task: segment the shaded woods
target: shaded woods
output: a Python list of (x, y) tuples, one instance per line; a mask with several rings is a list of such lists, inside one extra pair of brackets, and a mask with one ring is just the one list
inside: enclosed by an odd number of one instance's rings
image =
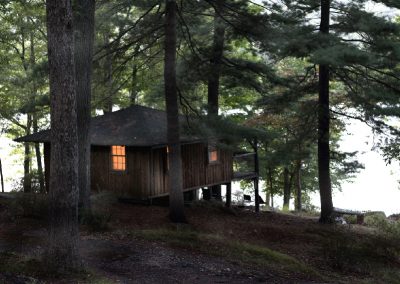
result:
[[(294, 229), (299, 231), (302, 223), (310, 226), (312, 233), (301, 231), (305, 238), (333, 234), (328, 240), (339, 246), (339, 239), (345, 239), (343, 250), (357, 250), (342, 231), (338, 233), (330, 226), (315, 224), (317, 211), (319, 223), (332, 225), (338, 217), (331, 195), (363, 168), (357, 159), (357, 152), (340, 151), (340, 140), (346, 132), (346, 124), (353, 119), (364, 122), (376, 135), (376, 147), (388, 162), (399, 161), (398, 141), (400, 136), (398, 126), (392, 123), (399, 117), (400, 26), (397, 17), (386, 17), (368, 8), (368, 1), (298, 1), (192, 0), (110, 1), (32, 0), (0, 2), (0, 58), (4, 64), (0, 68), (4, 75), (0, 79), (0, 118), (8, 138), (23, 142), (15, 152), (24, 170), (23, 180), (16, 182), (15, 190), (46, 203), (49, 233), (43, 254), (46, 266), (58, 272), (83, 271), (89, 249), (81, 233), (91, 235), (90, 227), (94, 224), (104, 229), (109, 223), (113, 247), (119, 219), (123, 224), (121, 230), (124, 239), (133, 235), (145, 252), (148, 239), (166, 244), (191, 245), (196, 252), (210, 254), (204, 247), (216, 245), (214, 252), (234, 258), (230, 253), (244, 251), (259, 260), (264, 269), (266, 256), (294, 265), (303, 277), (311, 266), (313, 280), (324, 280), (314, 264), (322, 259), (305, 260), (307, 268), (296, 259), (302, 256), (291, 250), (292, 256), (283, 256), (266, 248), (270, 244), (278, 251), (279, 246), (265, 234), (259, 235), (258, 224), (249, 230), (260, 238), (243, 244), (223, 230), (208, 227), (224, 213), (230, 226), (235, 226), (235, 215), (246, 229), (252, 221), (249, 216), (269, 222), (295, 222)], [(152, 217), (149, 221), (150, 231), (128, 232), (125, 215), (135, 219), (118, 199), (125, 202), (168, 205), (170, 210), (141, 208)], [(232, 184), (240, 180), (240, 186), (254, 203), (254, 215), (233, 206), (242, 204), (240, 198), (232, 198)], [(188, 226), (188, 231), (155, 230), (152, 209), (169, 218), (178, 228)], [(394, 1), (375, 1), (398, 15), (400, 6)], [(288, 213), (293, 203), (296, 216), (287, 218), (271, 211), (277, 210), (278, 206)], [(352, 233), (359, 240), (364, 232), (373, 242), (375, 235), (357, 227)], [(102, 206), (96, 198), (105, 193), (113, 203)], [(385, 220), (377, 220), (372, 226), (394, 230)], [(316, 207), (310, 200), (314, 192), (320, 193), (320, 204)], [(198, 223), (202, 205), (210, 221)], [(384, 247), (396, 247), (398, 240), (391, 235)], [(289, 232), (282, 228), (273, 231), (283, 240)], [(4, 193), (4, 177), (0, 158), (1, 188)], [(374, 250), (373, 255), (384, 262), (386, 258)], [(330, 250), (325, 262), (329, 263), (335, 256)], [(318, 248), (329, 247), (318, 237)], [(274, 270), (277, 282), (283, 276)], [(361, 252), (368, 245), (362, 242)], [(332, 272), (333, 279), (341, 278)], [(163, 219), (162, 226), (170, 221)]]

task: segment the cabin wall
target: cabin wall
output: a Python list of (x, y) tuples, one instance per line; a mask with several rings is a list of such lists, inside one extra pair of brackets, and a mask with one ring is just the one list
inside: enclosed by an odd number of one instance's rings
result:
[(206, 179), (205, 183), (208, 185), (212, 185), (226, 183), (231, 181), (233, 177), (233, 155), (232, 151), (227, 150), (223, 149), (218, 149), (218, 162), (206, 165), (206, 174), (205, 172)]
[[(144, 198), (168, 195), (168, 176), (166, 147), (153, 149), (146, 147), (126, 147), (126, 152), (127, 170), (124, 172), (113, 171), (111, 168), (111, 146), (92, 146), (91, 157), (91, 189), (93, 192), (110, 191), (115, 192), (119, 197), (134, 198)], [(184, 190), (194, 189), (219, 184), (227, 183), (231, 181), (233, 177), (232, 151), (218, 149), (218, 163), (208, 164), (208, 157), (207, 144), (188, 144), (182, 146), (182, 164), (183, 184)], [(50, 174), (50, 144), (46, 142), (44, 147), (45, 165), (45, 174), (46, 184), (48, 187)]]
[(167, 162), (166, 147), (162, 148), (157, 148), (152, 150), (152, 186), (149, 196), (158, 196), (163, 195), (167, 193), (168, 176), (167, 171)]
[(110, 146), (92, 146), (91, 161), (91, 187), (92, 191), (97, 192), (108, 190), (116, 193), (119, 197), (136, 198), (144, 198), (148, 196), (148, 192), (150, 188), (150, 148), (142, 148), (126, 147), (126, 171), (122, 172), (118, 171), (112, 171), (111, 162)]
[[(197, 144), (187, 144), (182, 146), (182, 164), (183, 186), (184, 190), (193, 189), (220, 184), (226, 183), (230, 182), (233, 176), (233, 157), (231, 151), (223, 149), (218, 149), (218, 162), (210, 164), (208, 162), (208, 152), (207, 145), (199, 143)], [(168, 194), (168, 176), (166, 156), (166, 147), (163, 148), (153, 149), (153, 160), (152, 158), (153, 170), (152, 176), (154, 180), (153, 187), (150, 196), (158, 196)]]

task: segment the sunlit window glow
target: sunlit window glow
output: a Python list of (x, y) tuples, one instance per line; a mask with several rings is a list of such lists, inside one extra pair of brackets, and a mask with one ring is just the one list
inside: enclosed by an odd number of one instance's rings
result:
[(126, 157), (125, 146), (112, 146), (112, 169), (115, 171), (125, 171), (126, 169)]
[(212, 162), (217, 162), (218, 160), (218, 152), (215, 148), (214, 150), (209, 150), (209, 160), (210, 164)]

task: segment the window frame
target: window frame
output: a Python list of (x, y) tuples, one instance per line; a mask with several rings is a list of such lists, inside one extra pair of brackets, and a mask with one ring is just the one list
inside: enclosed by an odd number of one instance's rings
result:
[[(207, 147), (207, 161), (209, 165), (219, 164), (220, 162), (220, 152), (216, 145), (214, 144), (209, 144)], [(216, 160), (211, 160), (211, 156), (214, 151), (216, 154)]]
[[(125, 145), (111, 145), (110, 148), (110, 161), (111, 173), (118, 174), (126, 174), (128, 170), (127, 156), (126, 147)], [(113, 158), (115, 157), (123, 157), (125, 162), (124, 169), (115, 169), (114, 167), (114, 163)], [(124, 154), (114, 154), (113, 149), (113, 147), (123, 147), (124, 151)]]

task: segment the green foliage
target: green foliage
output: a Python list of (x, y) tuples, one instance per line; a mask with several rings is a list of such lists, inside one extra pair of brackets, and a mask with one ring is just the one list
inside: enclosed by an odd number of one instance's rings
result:
[(400, 221), (396, 221), (388, 220), (383, 212), (379, 212), (371, 214), (370, 214), (365, 217), (365, 224), (368, 226), (375, 228), (378, 236), (387, 240), (396, 242), (399, 246), (397, 252), (400, 253)]
[(326, 242), (323, 246), (323, 249), (326, 260), (331, 266), (339, 271), (341, 271), (361, 273), (373, 276), (374, 274), (385, 270), (385, 265), (390, 264), (395, 266), (398, 265), (398, 259), (400, 255), (400, 249), (398, 236), (392, 236), (392, 238), (383, 237), (381, 234), (369, 236), (365, 238), (360, 238), (354, 239), (354, 234), (345, 231), (340, 233), (339, 231), (327, 238)]

